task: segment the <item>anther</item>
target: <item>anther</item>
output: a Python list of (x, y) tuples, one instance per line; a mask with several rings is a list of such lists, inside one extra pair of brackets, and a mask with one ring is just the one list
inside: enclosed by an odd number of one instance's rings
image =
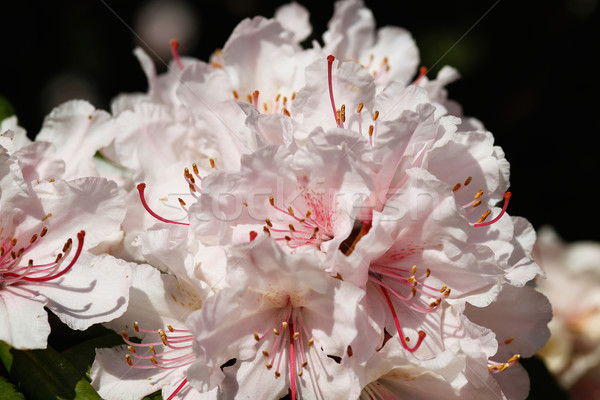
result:
[(458, 183), (453, 187), (452, 191), (455, 192), (460, 189), (461, 185), (462, 184)]
[(156, 365), (158, 365), (158, 363), (156, 359), (155, 360), (154, 356), (150, 356), (150, 358), (149, 358), (152, 363)]
[(154, 345), (149, 345), (149, 348), (153, 354), (156, 354), (156, 351)]
[(271, 196), (269, 197), (269, 201), (271, 205), (272, 206), (274, 207), (275, 206), (274, 202), (274, 198), (275, 197)]
[(441, 289), (439, 291), (440, 293), (444, 293), (447, 289), (447, 285), (443, 285)]
[(309, 219), (312, 213), (311, 210), (308, 210), (306, 213), (306, 219)]
[(416, 265), (413, 265), (411, 269), (411, 274), (415, 275), (414, 274), (416, 273), (417, 269)]
[(199, 170), (196, 163), (193, 163), (192, 166), (193, 170), (196, 175), (199, 175)]
[(360, 102), (359, 104), (356, 112), (359, 113), (362, 111), (364, 105), (363, 102)]
[(272, 368), (272, 364), (268, 363), (265, 364), (266, 368), (270, 370)]
[(314, 340), (312, 337), (307, 343), (308, 346), (313, 346), (314, 344)]
[(512, 337), (510, 337), (504, 341), (504, 344), (509, 344), (513, 342), (514, 338), (515, 337), (510, 336)]
[(181, 198), (178, 198), (178, 200), (181, 206), (186, 206), (186, 205), (185, 201)]
[(296, 230), (294, 226), (292, 225), (294, 224), (289, 224), (289, 229), (291, 232), (295, 232)]
[(468, 184), (472, 181), (472, 177), (470, 176), (465, 180), (464, 185), (465, 186), (470, 185)]
[(280, 336), (280, 331), (278, 331), (275, 327), (273, 330), (274, 335), (278, 336), (279, 334)]
[(40, 237), (44, 237), (46, 234), (48, 230), (47, 227), (44, 227), (40, 233)]
[(213, 158), (210, 158), (209, 161), (212, 169), (213, 168), (214, 170), (215, 166), (215, 162)]
[(426, 277), (429, 277), (431, 273), (431, 270), (428, 268), (427, 267), (426, 273)]
[(368, 131), (369, 136), (372, 136), (373, 135), (373, 131), (374, 129), (373, 125), (370, 125)]
[(131, 346), (128, 346), (128, 349), (130, 352), (135, 354), (136, 352), (135, 348)]
[(165, 346), (168, 345), (167, 338), (167, 337), (163, 330), (162, 329), (158, 329), (158, 333), (161, 338), (161, 340)]
[(295, 340), (299, 337), (300, 333), (299, 332), (295, 332), (293, 335), (293, 339)]
[(235, 100), (238, 100), (239, 98), (239, 96), (236, 90), (232, 90), (233, 95)]
[(275, 371), (275, 377), (278, 378), (280, 377), (280, 372), (279, 371)]
[(262, 353), (265, 357), (269, 357), (269, 355), (268, 351), (264, 350), (263, 349)]
[(372, 118), (374, 122), (375, 121), (377, 120), (379, 115), (379, 111), (375, 111), (375, 112)]
[(257, 342), (260, 341), (260, 338), (257, 332), (254, 332), (253, 337), (254, 335), (254, 338)]
[(129, 354), (126, 354), (125, 357), (127, 362), (129, 366), (133, 366), (133, 363)]
[(480, 190), (475, 194), (474, 199), (479, 199), (483, 194), (484, 193), (483, 190)]
[(12, 248), (13, 247), (15, 247), (17, 242), (17, 239), (15, 238), (14, 237), (11, 241)]
[(340, 111), (341, 117), (341, 121), (344, 122), (345, 122), (345, 105), (344, 103), (341, 107)]
[(170, 332), (174, 332), (174, 330), (170, 324), (167, 324), (167, 328)]
[(136, 320), (133, 325), (134, 325), (134, 328), (136, 332), (139, 332), (139, 324)]
[(36, 234), (35, 234), (31, 237), (30, 242), (30, 244), (33, 244), (37, 239), (38, 235)]
[(477, 222), (478, 224), (483, 222), (491, 213), (490, 209), (489, 211), (488, 209), (486, 212), (482, 214), (480, 219)]
[(122, 330), (121, 333), (122, 337), (127, 341), (129, 340), (129, 336), (128, 335), (125, 331), (126, 330)]
[(288, 206), (288, 211), (291, 216), (294, 216), (294, 212), (291, 206)]
[(481, 200), (477, 200), (475, 203), (474, 202), (472, 207), (474, 208), (477, 207), (481, 204), (482, 201)]
[(284, 115), (289, 116), (287, 117), (291, 117), (291, 115), (289, 111), (288, 112), (287, 108), (283, 108), (283, 111)]
[(281, 327), (282, 325), (282, 330), (285, 331), (287, 329), (288, 325), (288, 323), (284, 321), (283, 323), (282, 321)]

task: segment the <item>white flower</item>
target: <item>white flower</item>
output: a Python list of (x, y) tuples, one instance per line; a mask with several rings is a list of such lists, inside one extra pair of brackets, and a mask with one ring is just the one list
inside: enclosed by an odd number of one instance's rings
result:
[[(350, 370), (341, 371), (336, 361), (351, 357), (352, 353), (348, 346), (353, 345), (359, 327), (367, 321), (359, 304), (364, 292), (352, 285), (331, 277), (320, 268), (312, 251), (293, 256), (286, 255), (271, 238), (264, 236), (250, 243), (231, 248), (228, 257), (227, 287), (206, 301), (202, 309), (193, 314), (187, 322), (195, 338), (196, 361), (188, 371), (188, 379), (192, 385), (203, 391), (216, 387), (223, 379), (222, 364), (234, 357), (242, 365), (236, 376), (238, 386), (245, 392), (260, 398), (278, 399), (290, 390), (293, 398), (347, 398), (354, 388), (348, 383)], [(359, 344), (368, 347), (369, 342)]]
[(18, 158), (8, 156), (0, 147), (0, 225), (0, 291), (2, 324), (0, 339), (17, 348), (45, 348), (49, 329), (44, 310), (45, 305), (71, 328), (83, 330), (96, 323), (108, 321), (122, 314), (127, 307), (130, 271), (126, 264), (107, 255), (95, 256), (88, 252), (118, 230), (124, 214), (124, 205), (115, 184), (99, 178), (86, 178), (70, 181), (57, 180), (28, 182), (24, 178), (24, 172)]
[(547, 279), (536, 281), (539, 290), (549, 298), (552, 304), (554, 320), (549, 324), (552, 334), (547, 345), (539, 353), (549, 370), (555, 375), (562, 386), (567, 389), (575, 389), (579, 386), (589, 389), (598, 384), (591, 380), (581, 379), (600, 364), (600, 352), (597, 345), (600, 341), (600, 296), (598, 292), (600, 255), (600, 244), (591, 241), (585, 242), (564, 243), (550, 227), (544, 227), (540, 231), (533, 255), (545, 272)]

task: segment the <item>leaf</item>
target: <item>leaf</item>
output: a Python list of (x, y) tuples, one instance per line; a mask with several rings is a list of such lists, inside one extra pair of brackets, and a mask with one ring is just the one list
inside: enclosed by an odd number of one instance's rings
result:
[(15, 114), (14, 108), (13, 107), (4, 96), (0, 96), (0, 121), (11, 116)]
[(82, 379), (85, 380), (83, 373), (71, 365), (68, 361), (52, 348), (48, 348), (44, 350), (10, 350), (13, 360), (10, 376), (11, 380), (18, 383), (20, 389), (29, 400), (56, 400), (57, 398), (68, 399), (73, 399), (76, 394), (76, 389), (77, 385)]
[(4, 378), (0, 376), (0, 400), (26, 400), (23, 394), (17, 391), (17, 390), (13, 384)]
[(63, 351), (61, 355), (67, 359), (72, 365), (80, 371), (88, 371), (90, 368), (95, 358), (95, 352), (96, 348), (112, 347), (114, 346), (123, 344), (123, 338), (119, 335), (115, 333), (110, 334), (91, 339), (71, 347)]
[(7, 371), (10, 372), (12, 366), (13, 358), (11, 353), (10, 352), (11, 347), (9, 345), (2, 341), (0, 341), (0, 360), (3, 364)]
[(75, 400), (102, 400), (101, 398), (86, 379), (82, 378), (77, 384), (75, 388), (75, 394), (76, 392)]

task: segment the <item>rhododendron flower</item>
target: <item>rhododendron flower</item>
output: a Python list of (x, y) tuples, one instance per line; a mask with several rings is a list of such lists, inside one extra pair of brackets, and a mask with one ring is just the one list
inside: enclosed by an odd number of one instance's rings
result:
[(566, 244), (551, 227), (542, 227), (534, 251), (535, 260), (540, 264), (547, 276), (547, 280), (536, 280), (537, 286), (552, 302), (554, 319), (549, 324), (552, 335), (547, 344), (539, 353), (550, 372), (554, 374), (561, 385), (577, 398), (582, 394), (597, 390), (597, 381), (592, 377), (600, 364), (600, 352), (598, 348), (600, 337), (600, 297), (598, 291), (600, 255), (600, 245), (596, 242), (577, 242)]
[(126, 264), (107, 255), (95, 256), (88, 252), (117, 230), (124, 213), (124, 205), (115, 184), (99, 178), (86, 178), (70, 181), (55, 180), (29, 182), (25, 180), (27, 165), (21, 165), (17, 156), (10, 156), (0, 147), (0, 214), (1, 218), (0, 241), (0, 295), (3, 324), (0, 330), (0, 339), (17, 348), (45, 348), (49, 329), (44, 310), (46, 306), (71, 328), (83, 330), (96, 323), (108, 321), (122, 314), (127, 306), (130, 270)]
[(196, 360), (188, 372), (188, 379), (192, 385), (203, 391), (212, 389), (222, 381), (224, 376), (219, 366), (234, 358), (241, 364), (236, 380), (244, 393), (250, 393), (259, 398), (279, 398), (291, 390), (292, 398), (347, 398), (353, 389), (349, 382), (352, 371), (347, 369), (341, 374), (335, 360), (352, 357), (354, 345), (369, 346), (369, 343), (354, 343), (358, 327), (366, 323), (366, 316), (360, 304), (364, 292), (352, 285), (330, 276), (315, 263), (314, 250), (292, 256), (288, 255), (267, 235), (249, 243), (229, 249), (227, 282), (228, 287), (206, 301), (202, 309), (193, 314), (188, 322), (195, 339)]

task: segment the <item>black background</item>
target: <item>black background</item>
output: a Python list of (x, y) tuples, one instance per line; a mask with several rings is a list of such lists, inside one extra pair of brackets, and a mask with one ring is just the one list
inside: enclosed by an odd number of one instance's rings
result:
[[(600, 50), (597, 0), (559, 0), (518, 2), (509, 0), (421, 1), (366, 1), (380, 26), (397, 24), (411, 31), (421, 51), (421, 63), (425, 66), (437, 65), (433, 72), (446, 63), (457, 67), (463, 76), (461, 80), (449, 86), (450, 97), (460, 102), (466, 114), (479, 118), (495, 136), (511, 163), (511, 202), (508, 213), (526, 217), (537, 227), (551, 224), (565, 240), (600, 240), (597, 192), (600, 136), (599, 109), (600, 80), (596, 58)], [(40, 129), (42, 120), (55, 104), (46, 95), (48, 82), (60, 74), (74, 74), (90, 83), (94, 96), (90, 99), (99, 108), (108, 109), (110, 99), (121, 92), (146, 91), (146, 80), (132, 51), (138, 43), (126, 25), (134, 26), (135, 17), (143, 2), (118, 0), (37, 2), (13, 0), (1, 7), (1, 29), (0, 94), (12, 103), (23, 126), (33, 135)], [(187, 2), (199, 20), (197, 43), (185, 54), (205, 60), (215, 48), (222, 47), (235, 25), (244, 17), (259, 15), (270, 17), (283, 1), (229, 1), (205, 1)], [(314, 39), (319, 40), (333, 11), (331, 1), (300, 0), (310, 11)], [(531, 398), (542, 397), (552, 386), (543, 382), (534, 386)]]

